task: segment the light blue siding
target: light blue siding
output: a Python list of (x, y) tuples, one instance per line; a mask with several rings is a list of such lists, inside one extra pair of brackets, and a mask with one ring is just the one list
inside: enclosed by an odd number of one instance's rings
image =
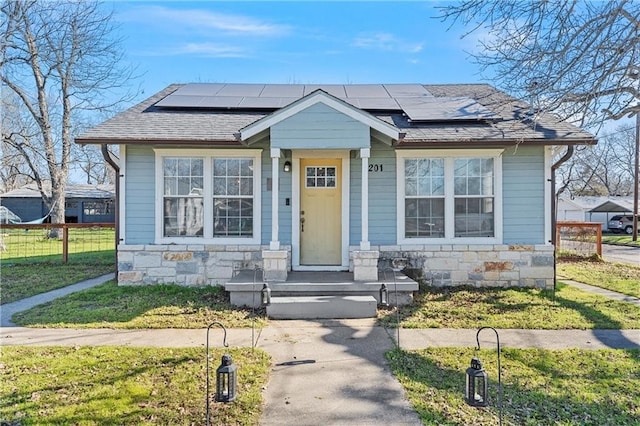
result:
[[(369, 240), (372, 245), (392, 245), (396, 243), (396, 219), (397, 215), (396, 200), (396, 171), (395, 152), (390, 146), (377, 142), (372, 142), (371, 149), (371, 155), (369, 159), (370, 169), (368, 173), (369, 179)], [(358, 157), (351, 160), (351, 172), (350, 213), (351, 218), (350, 235), (350, 245), (358, 245), (361, 240), (361, 172), (362, 168), (361, 159)]]
[(369, 148), (370, 130), (368, 126), (321, 103), (312, 106), (295, 115), (275, 124), (271, 128), (271, 146), (275, 148), (292, 149), (300, 148), (323, 149)]
[(503, 243), (508, 244), (544, 244), (544, 189), (545, 185), (544, 162), (544, 147), (519, 147), (514, 155), (513, 148), (506, 149), (503, 155)]
[(153, 150), (149, 147), (128, 146), (126, 150), (125, 180), (126, 184), (124, 190), (125, 214), (125, 244), (153, 244), (155, 237), (155, 159)]

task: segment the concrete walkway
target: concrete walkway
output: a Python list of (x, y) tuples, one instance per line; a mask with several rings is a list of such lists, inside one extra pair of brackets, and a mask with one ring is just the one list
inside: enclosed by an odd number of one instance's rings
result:
[[(354, 320), (280, 321), (270, 321), (268, 327), (263, 329), (230, 329), (227, 334), (227, 340), (231, 347), (257, 347), (271, 354), (273, 365), (269, 382), (263, 393), (265, 403), (261, 426), (290, 425), (421, 425), (419, 418), (405, 397), (404, 391), (387, 366), (384, 354), (398, 343), (402, 349), (414, 349), (430, 347), (475, 347), (476, 329), (400, 329), (387, 329), (377, 325), (374, 319)], [(114, 345), (170, 347), (203, 347), (206, 343), (206, 330), (184, 330), (40, 329), (3, 326), (0, 330), (0, 345)], [(605, 348), (640, 348), (640, 330), (513, 330), (501, 329), (499, 333), (502, 347), (563, 349), (568, 348), (598, 349)], [(223, 332), (218, 327), (210, 330), (210, 346), (222, 346)], [(491, 332), (481, 333), (481, 344), (485, 347), (495, 347), (495, 335)], [(6, 307), (12, 305), (12, 312), (30, 303), (2, 305), (3, 325), (8, 314)], [(107, 275), (89, 283), (83, 283), (86, 288), (111, 278)]]

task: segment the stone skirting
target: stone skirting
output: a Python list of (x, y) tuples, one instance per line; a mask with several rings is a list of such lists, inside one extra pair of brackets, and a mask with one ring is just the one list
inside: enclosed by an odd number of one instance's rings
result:
[[(374, 271), (370, 262), (377, 262), (371, 257), (372, 253), (379, 252), (378, 266), (380, 270), (388, 269), (392, 259), (405, 258), (407, 263), (405, 271), (415, 279), (436, 286), (508, 287), (553, 288), (554, 270), (554, 255), (553, 246), (547, 245), (421, 245), (405, 246), (376, 246), (367, 251), (361, 251), (357, 245), (350, 248), (350, 269), (353, 273), (356, 261), (369, 272)], [(231, 279), (237, 271), (244, 270), (262, 269), (264, 265), (263, 251), (269, 253), (269, 245), (242, 246), (238, 245), (119, 245), (118, 250), (118, 282), (123, 285), (176, 284), (188, 286), (223, 285)], [(291, 271), (291, 247), (283, 247), (279, 252), (287, 253), (285, 271)], [(278, 270), (282, 270), (283, 255), (278, 258)], [(360, 281), (374, 277), (361, 276)]]
[(477, 287), (519, 287), (552, 289), (554, 284), (554, 248), (550, 245), (422, 245), (408, 246), (378, 246), (381, 262), (403, 257), (408, 261), (405, 271), (416, 280), (429, 282), (434, 286), (458, 286), (467, 285)]
[(243, 246), (239, 245), (196, 245), (118, 245), (118, 284), (123, 285), (173, 284), (189, 286), (216, 285), (224, 285), (238, 271), (263, 267), (262, 250), (268, 250), (270, 246), (252, 245)]

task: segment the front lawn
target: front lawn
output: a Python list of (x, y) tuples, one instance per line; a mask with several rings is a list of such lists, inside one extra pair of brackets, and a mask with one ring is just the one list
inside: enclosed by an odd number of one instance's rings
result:
[(555, 292), (547, 290), (525, 289), (518, 288), (502, 289), (458, 287), (438, 288), (423, 286), (415, 297), (413, 305), (401, 307), (399, 313), (394, 309), (381, 310), (379, 317), (385, 326), (396, 326), (398, 315), (403, 328), (476, 328), (478, 324), (499, 328), (530, 329), (635, 329), (640, 328), (640, 307), (627, 303), (616, 301), (590, 293), (559, 283)]
[(568, 279), (599, 287), (640, 298), (640, 267), (626, 264), (606, 262), (595, 260), (576, 259), (574, 260), (565, 259), (557, 263), (557, 272), (559, 276)]
[(640, 238), (636, 241), (632, 241), (632, 236), (624, 234), (610, 234), (602, 236), (602, 244), (624, 245), (636, 247), (640, 247)]
[(261, 327), (266, 323), (263, 310), (257, 309), (253, 313), (251, 309), (231, 307), (223, 288), (212, 286), (193, 288), (176, 285), (130, 286), (118, 286), (115, 281), (110, 281), (102, 285), (66, 296), (14, 315), (13, 320), (19, 326), (58, 328), (64, 327), (77, 328), (159, 329), (164, 328), (180, 328), (191, 329), (206, 328), (212, 321), (222, 321), (227, 328), (250, 327), (254, 317), (256, 326)]
[[(520, 349), (502, 348), (503, 425), (567, 425), (629, 426), (640, 424), (640, 391), (637, 384), (640, 379), (640, 350), (560, 350)], [(392, 369), (407, 392), (408, 397), (425, 425), (494, 425), (498, 424), (497, 357), (495, 349), (483, 349), (476, 353), (473, 348), (433, 348), (408, 352), (395, 350), (386, 354)], [(489, 407), (482, 409), (471, 407), (464, 402), (465, 372), (473, 356), (479, 356), (489, 377)]]
[[(0, 420), (2, 424), (41, 425), (204, 425), (206, 417), (206, 354), (203, 348), (184, 348), (180, 349), (125, 347), (36, 347), (4, 346), (0, 358), (0, 369), (3, 385), (0, 391)], [(233, 403), (225, 404), (212, 401), (210, 405), (211, 425), (246, 425), (257, 424), (261, 413), (262, 398), (261, 391), (267, 380), (270, 362), (269, 357), (264, 351), (239, 348), (226, 351), (217, 348), (210, 351), (211, 357), (210, 396), (215, 395), (215, 371), (224, 352), (229, 352), (238, 368), (238, 399)]]
[(105, 251), (103, 252), (91, 252), (71, 257), (68, 263), (64, 264), (59, 259), (53, 260), (35, 260), (29, 261), (25, 259), (7, 261), (3, 259), (0, 271), (0, 278), (2, 285), (2, 290), (0, 296), (0, 303), (5, 304), (60, 288), (109, 273), (116, 272), (115, 251)]

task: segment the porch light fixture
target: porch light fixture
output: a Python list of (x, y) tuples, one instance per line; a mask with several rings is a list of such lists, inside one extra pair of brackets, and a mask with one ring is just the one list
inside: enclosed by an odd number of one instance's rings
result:
[(388, 295), (388, 289), (385, 283), (382, 283), (382, 284), (379, 291), (379, 301), (380, 305), (385, 306), (389, 306)]
[[(478, 407), (484, 407), (488, 406), (488, 378), (487, 374), (483, 368), (480, 360), (475, 356), (471, 361), (471, 365), (466, 371), (465, 402), (471, 406)], [(481, 327), (476, 334), (476, 338), (477, 344), (476, 351), (480, 351), (479, 335), (482, 330), (487, 329), (493, 330), (496, 335), (497, 342), (498, 380), (498, 397), (499, 425), (502, 426), (502, 393), (503, 393), (501, 379), (500, 339), (497, 330), (492, 327)]]
[(231, 402), (235, 400), (237, 395), (237, 368), (232, 359), (231, 355), (225, 353), (222, 357), (221, 365), (216, 369), (216, 393), (215, 398), (217, 402)]
[(265, 282), (261, 291), (261, 302), (262, 306), (269, 306), (271, 302), (271, 290), (267, 283)]
[(285, 161), (283, 169), (284, 172), (290, 172), (291, 170), (291, 162), (287, 160), (288, 161)]

